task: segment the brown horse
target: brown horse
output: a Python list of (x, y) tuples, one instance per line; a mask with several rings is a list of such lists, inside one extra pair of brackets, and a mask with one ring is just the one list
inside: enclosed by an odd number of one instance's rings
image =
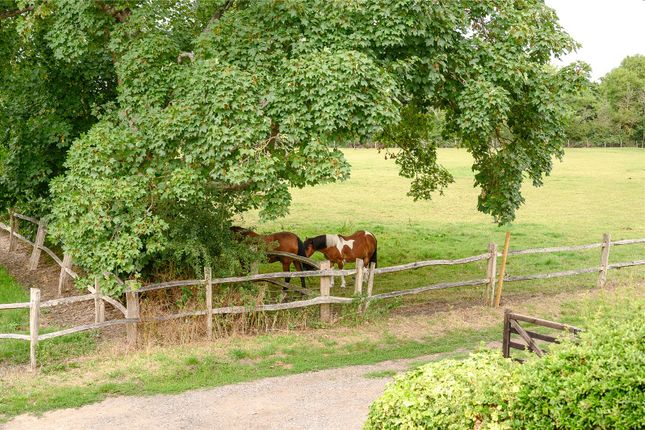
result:
[[(345, 261), (354, 261), (362, 258), (366, 267), (372, 262), (377, 263), (377, 241), (375, 237), (372, 233), (360, 230), (348, 236), (333, 234), (320, 235), (313, 238), (307, 238), (304, 243), (305, 254), (308, 258), (316, 251), (321, 251), (331, 263), (337, 265), (339, 269), (343, 269)], [(341, 276), (342, 280), (341, 287), (346, 287), (345, 277)]]
[[(231, 231), (236, 234), (243, 237), (256, 238), (265, 242), (268, 251), (277, 251), (286, 252), (306, 257), (303, 243), (299, 237), (293, 233), (284, 231), (266, 235), (261, 235), (251, 230), (236, 226), (231, 226)], [(306, 270), (315, 269), (309, 265), (285, 256), (268, 255), (268, 263), (280, 261), (284, 272), (288, 272), (292, 263), (297, 271), (303, 271), (303, 265)], [(306, 288), (305, 279), (300, 277), (302, 288)], [(290, 278), (285, 278), (285, 283), (290, 283)]]

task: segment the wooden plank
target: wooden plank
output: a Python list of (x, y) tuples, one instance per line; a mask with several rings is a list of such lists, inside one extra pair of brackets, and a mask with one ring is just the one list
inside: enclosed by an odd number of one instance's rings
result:
[(368, 300), (377, 300), (407, 295), (418, 294), (433, 290), (465, 286), (484, 285), (488, 283), (488, 279), (481, 279), (477, 280), (465, 281), (442, 283), (436, 284), (424, 287), (421, 287), (413, 289), (390, 292), (371, 296)]
[(47, 247), (43, 245), (42, 244), (39, 248), (46, 253), (60, 266), (64, 265), (63, 264), (63, 263), (60, 259), (52, 250)]
[[(126, 319), (133, 321), (139, 320), (140, 316), (139, 300), (139, 296), (137, 292), (130, 291), (126, 291), (126, 300), (127, 304), (126, 309)], [(137, 342), (137, 326), (136, 322), (131, 322), (126, 325), (127, 335), (127, 339), (129, 347), (135, 347)]]
[(41, 303), (41, 308), (46, 308), (53, 307), (61, 305), (94, 300), (95, 297), (94, 294), (85, 294), (87, 295), (75, 296), (69, 297), (49, 300)]
[(206, 266), (208, 267), (204, 267), (204, 272), (206, 288), (205, 296), (206, 306), (206, 313), (207, 317), (206, 322), (207, 337), (210, 341), (212, 339), (213, 329), (213, 318), (212, 301), (213, 297), (212, 280), (212, 272), (211, 267)]
[[(331, 286), (331, 277), (327, 276), (328, 277), (320, 277), (320, 298), (325, 299), (330, 296)], [(332, 312), (330, 304), (320, 304), (320, 318), (322, 322), (329, 323), (332, 321)], [(321, 270), (330, 269), (331, 262), (326, 260), (320, 263)]]
[(17, 213), (13, 213), (16, 218), (19, 218), (30, 222), (37, 225), (40, 223), (40, 219), (39, 221), (38, 219), (21, 214)]
[(511, 256), (524, 255), (528, 254), (543, 253), (550, 253), (571, 251), (575, 251), (591, 249), (598, 248), (602, 247), (603, 243), (596, 243), (592, 244), (581, 245), (565, 246), (556, 247), (538, 248), (534, 248), (530, 249), (509, 251), (507, 255)]
[(510, 313), (509, 316), (510, 318), (518, 321), (522, 321), (537, 325), (556, 329), (566, 331), (573, 333), (578, 333), (583, 331), (583, 330), (574, 326), (552, 321), (542, 319), (524, 315), (515, 313)]
[(141, 292), (163, 289), (185, 286), (199, 286), (204, 285), (205, 281), (202, 279), (197, 280), (185, 280), (173, 281), (155, 284), (146, 285), (139, 288), (136, 291), (140, 293)]
[(563, 277), (576, 275), (580, 274), (597, 272), (599, 268), (595, 267), (590, 268), (578, 269), (560, 272), (554, 272), (543, 274), (538, 274), (515, 276), (509, 276), (505, 277), (505, 282), (510, 282), (530, 280), (541, 279), (547, 279), (559, 277)]
[(16, 334), (0, 334), (0, 339), (8, 339), (31, 341), (31, 337), (30, 335)]
[[(537, 339), (553, 343), (560, 343), (560, 341), (555, 337), (535, 332), (527, 330), (524, 331), (533, 339)], [(511, 332), (512, 333), (519, 334), (512, 326), (510, 330)]]
[[(481, 254), (481, 255), (451, 260), (432, 260), (416, 262), (401, 265), (393, 266), (377, 269), (375, 270), (375, 274), (379, 274), (392, 273), (401, 271), (417, 269), (430, 266), (441, 265), (453, 265), (464, 264), (489, 259), (489, 254)], [(336, 276), (336, 272), (332, 275)]]
[(30, 257), (29, 268), (30, 271), (36, 270), (38, 266), (41, 253), (41, 249), (44, 243), (45, 238), (46, 230), (45, 226), (43, 222), (38, 222), (38, 228), (33, 248), (32, 253)]
[(355, 287), (354, 294), (357, 295), (362, 295), (363, 279), (364, 273), (363, 275), (364, 262), (363, 260), (359, 258), (360, 259), (356, 259), (356, 263)]
[(530, 349), (540, 357), (544, 355), (543, 351), (540, 349), (534, 341), (519, 324), (515, 319), (509, 317), (510, 321), (511, 327), (515, 329), (522, 339), (526, 342)]
[(0, 310), (17, 309), (30, 308), (31, 303), (29, 302), (21, 302), (19, 303), (0, 304)]
[(39, 327), (40, 305), (40, 301), (41, 293), (40, 289), (34, 288), (30, 288), (30, 322), (29, 326), (30, 330), (30, 369), (34, 372), (37, 368), (36, 356), (39, 337)]
[(645, 238), (642, 238), (638, 239), (628, 239), (611, 242), (611, 246), (618, 246), (632, 244), (645, 243)]
[(316, 269), (320, 269), (320, 265), (317, 261), (310, 258), (301, 256), (294, 254), (286, 252), (278, 251), (267, 251), (266, 253), (267, 255), (280, 256), (288, 257), (292, 259), (298, 261), (308, 264), (316, 268)]
[(503, 250), (502, 261), (499, 275), (498, 282), (495, 299), (495, 307), (499, 307), (501, 299), (502, 293), (507, 260), (510, 241), (510, 231), (507, 231), (505, 237), (505, 241)]
[(115, 308), (121, 312), (124, 316), (125, 317), (127, 313), (127, 311), (126, 307), (116, 300), (110, 297), (105, 295), (101, 295), (101, 299), (106, 302), (110, 304)]
[(496, 275), (497, 267), (496, 269), (497, 259), (497, 245), (494, 243), (489, 243), (488, 249), (489, 253), (487, 268), (487, 275), (488, 281), (486, 292), (490, 293), (490, 301), (488, 298), (486, 293), (484, 298), (485, 302), (489, 303), (491, 307), (494, 306), (495, 283)]
[(619, 268), (634, 266), (641, 265), (645, 264), (645, 260), (634, 260), (636, 261), (627, 262), (615, 263), (607, 266), (607, 270), (614, 269), (621, 269)]
[(512, 341), (509, 341), (509, 354), (506, 358), (510, 357), (510, 348), (512, 348), (522, 350), (524, 351), (529, 350), (529, 347), (525, 344), (520, 343)]
[(98, 329), (107, 327), (112, 326), (125, 324), (136, 323), (139, 319), (121, 319), (119, 320), (111, 320), (100, 323), (96, 323), (83, 325), (70, 328), (50, 333), (44, 334), (39, 336), (39, 340), (46, 340), (67, 335), (79, 332)]
[(603, 246), (601, 252), (599, 272), (598, 273), (597, 287), (600, 288), (605, 287), (608, 268), (608, 265), (611, 239), (609, 233), (603, 233)]

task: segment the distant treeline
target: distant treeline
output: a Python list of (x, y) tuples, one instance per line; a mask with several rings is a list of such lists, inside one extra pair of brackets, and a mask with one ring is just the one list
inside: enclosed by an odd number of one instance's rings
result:
[(570, 99), (571, 113), (567, 130), (568, 146), (588, 147), (609, 146), (630, 146), (645, 147), (645, 56), (641, 55), (625, 57), (620, 66), (606, 74), (599, 83), (590, 82), (588, 87), (580, 94)]

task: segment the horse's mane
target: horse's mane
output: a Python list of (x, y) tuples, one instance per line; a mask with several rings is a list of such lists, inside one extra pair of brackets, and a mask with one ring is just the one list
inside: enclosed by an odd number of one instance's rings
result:
[(323, 249), (327, 247), (326, 240), (326, 236), (328, 235), (320, 235), (312, 238), (308, 238), (305, 242), (305, 244), (311, 243), (313, 246), (314, 250), (318, 250)]

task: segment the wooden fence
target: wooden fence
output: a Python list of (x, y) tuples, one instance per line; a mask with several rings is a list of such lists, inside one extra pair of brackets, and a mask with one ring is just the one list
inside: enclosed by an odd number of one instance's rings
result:
[[(504, 322), (502, 351), (504, 358), (510, 358), (510, 349), (528, 350), (542, 357), (546, 351), (537, 343), (540, 341), (551, 343), (561, 343), (557, 337), (528, 330), (521, 326), (520, 321), (538, 326), (545, 327), (566, 332), (575, 335), (581, 332), (582, 329), (569, 325), (514, 313), (506, 309), (504, 315)], [(523, 343), (512, 341), (512, 334), (517, 334)], [(524, 361), (518, 358), (517, 361)]]
[[(88, 288), (89, 294), (40, 302), (40, 290), (32, 289), (30, 303), (0, 304), (0, 310), (30, 308), (30, 335), (14, 334), (0, 334), (0, 339), (16, 339), (29, 341), (31, 345), (31, 367), (36, 368), (35, 352), (38, 341), (87, 330), (92, 330), (114, 325), (126, 324), (128, 346), (136, 345), (138, 323), (198, 316), (204, 316), (208, 338), (212, 337), (212, 315), (233, 314), (292, 309), (314, 306), (320, 306), (320, 319), (325, 322), (332, 322), (332, 305), (360, 302), (359, 311), (364, 311), (371, 301), (422, 293), (434, 290), (467, 286), (486, 285), (485, 298), (493, 306), (496, 293), (497, 259), (500, 255), (495, 244), (489, 244), (488, 251), (483, 254), (451, 260), (446, 259), (422, 261), (387, 267), (377, 268), (372, 264), (364, 269), (362, 260), (357, 260), (355, 269), (332, 270), (329, 261), (318, 262), (292, 254), (273, 253), (277, 255), (287, 255), (291, 258), (311, 264), (316, 270), (300, 272), (278, 272), (212, 279), (211, 268), (204, 268), (204, 279), (183, 280), (152, 284), (137, 288), (125, 283), (125, 307), (121, 302), (101, 293), (98, 279), (93, 287)], [(460, 265), (487, 260), (487, 270), (484, 278), (440, 283), (417, 288), (374, 294), (374, 276), (440, 265)], [(593, 244), (509, 251), (507, 256), (578, 251), (600, 248), (600, 266), (549, 273), (506, 277), (502, 271), (499, 276), (506, 282), (553, 278), (598, 272), (598, 286), (603, 287), (609, 270), (645, 264), (645, 260), (639, 260), (609, 264), (610, 247), (645, 243), (645, 239), (630, 239), (611, 242), (609, 234), (604, 234), (602, 242)], [(300, 301), (250, 306), (233, 306), (213, 308), (213, 286), (244, 282), (268, 282), (300, 292), (309, 298)], [(146, 320), (140, 319), (139, 298), (143, 292), (186, 286), (199, 286), (205, 289), (205, 309), (179, 313)], [(12, 213), (9, 226), (0, 223), (0, 228), (10, 233), (9, 250), (15, 250), (15, 241), (20, 240), (33, 246), (30, 267), (38, 267), (39, 250), (48, 253), (60, 267), (59, 296), (66, 278), (79, 278), (71, 268), (71, 256), (66, 255), (62, 260), (44, 245), (46, 230), (45, 224), (36, 219)], [(94, 301), (95, 323), (40, 335), (38, 317), (41, 308), (63, 305), (84, 301)], [(355, 275), (354, 298), (331, 296), (332, 276), (348, 276)], [(302, 278), (319, 278), (319, 293), (287, 284), (281, 279)], [(35, 243), (18, 234), (18, 219), (30, 221), (38, 225)], [(110, 304), (124, 315), (121, 319), (105, 321), (105, 303)], [(367, 286), (365, 294), (362, 289), (366, 282)]]

